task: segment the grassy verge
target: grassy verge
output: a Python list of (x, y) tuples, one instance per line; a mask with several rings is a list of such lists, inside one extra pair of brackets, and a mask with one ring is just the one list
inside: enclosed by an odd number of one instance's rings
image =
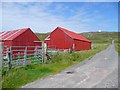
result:
[(117, 43), (115, 43), (115, 48), (119, 55), (120, 57), (120, 45)]
[(0, 67), (0, 90), (1, 90), (2, 86), (2, 71)]
[(54, 74), (61, 71), (70, 66), (80, 62), (85, 59), (90, 57), (103, 50), (108, 47), (108, 44), (96, 44), (94, 45), (92, 50), (84, 51), (76, 52), (69, 54), (63, 54), (55, 55), (50, 63), (46, 64), (42, 64), (30, 65), (27, 66), (22, 68), (18, 68), (12, 69), (4, 75), (3, 76), (3, 80), (2, 82), (3, 88), (14, 88), (19, 87), (33, 81), (47, 76), (50, 75)]

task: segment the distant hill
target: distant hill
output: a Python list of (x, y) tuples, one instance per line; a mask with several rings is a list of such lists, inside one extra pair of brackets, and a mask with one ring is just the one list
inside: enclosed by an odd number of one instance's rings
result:
[(44, 39), (51, 33), (35, 33), (40, 40), (43, 41), (44, 41)]
[[(86, 33), (81, 33), (82, 35), (90, 40), (94, 43), (111, 43), (112, 40), (115, 40), (115, 42), (118, 42), (118, 32), (88, 32)], [(119, 33), (120, 33), (120, 32), (119, 31)]]
[[(81, 34), (85, 37), (87, 38), (94, 43), (111, 43), (112, 40), (115, 40), (115, 42), (118, 42), (118, 32), (87, 32), (83, 33), (79, 33)], [(36, 33), (36, 34), (40, 39), (42, 42), (45, 38), (46, 37), (51, 33)], [(120, 32), (119, 31), (119, 33), (120, 33)]]

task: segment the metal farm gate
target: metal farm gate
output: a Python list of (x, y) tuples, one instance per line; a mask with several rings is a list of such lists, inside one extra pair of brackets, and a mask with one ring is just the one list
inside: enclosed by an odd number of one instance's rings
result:
[(25, 66), (32, 63), (36, 64), (39, 63), (44, 63), (45, 49), (44, 47), (40, 46), (10, 46), (10, 48), (9, 48), (5, 46), (4, 47), (3, 55), (4, 53), (3, 58), (3, 63), (2, 61), (3, 65), (1, 66), (6, 67), (10, 69), (13, 67), (18, 66), (16, 67), (21, 66)]
[(21, 67), (31, 64), (40, 64), (47, 63), (54, 58), (55, 53), (56, 54), (63, 53), (68, 53), (71, 51), (69, 50), (56, 50), (55, 48), (51, 48), (47, 47), (48, 46), (44, 43), (43, 42), (42, 46), (10, 46), (10, 48), (9, 48), (6, 46), (3, 47), (3, 59), (2, 64), (3, 68), (12, 69), (10, 68), (17, 67)]

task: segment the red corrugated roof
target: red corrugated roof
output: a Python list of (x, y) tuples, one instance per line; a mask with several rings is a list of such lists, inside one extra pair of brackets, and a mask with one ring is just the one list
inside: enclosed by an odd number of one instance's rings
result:
[(77, 34), (73, 32), (63, 28), (59, 27), (56, 27), (61, 30), (69, 36), (74, 39), (85, 41), (90, 42), (88, 39), (79, 34)]
[(13, 40), (21, 34), (27, 30), (31, 28), (22, 28), (24, 29), (12, 30), (13, 31), (0, 32), (0, 41), (11, 40)]

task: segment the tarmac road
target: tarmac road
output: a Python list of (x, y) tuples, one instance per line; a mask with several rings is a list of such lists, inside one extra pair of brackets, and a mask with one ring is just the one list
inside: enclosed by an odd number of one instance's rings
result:
[(115, 50), (114, 45), (114, 43), (113, 43), (106, 49), (92, 57), (91, 60), (89, 60), (87, 59), (82, 62), (71, 67), (57, 74), (49, 76), (28, 84), (24, 86), (21, 87), (24, 88), (118, 88), (118, 54)]

